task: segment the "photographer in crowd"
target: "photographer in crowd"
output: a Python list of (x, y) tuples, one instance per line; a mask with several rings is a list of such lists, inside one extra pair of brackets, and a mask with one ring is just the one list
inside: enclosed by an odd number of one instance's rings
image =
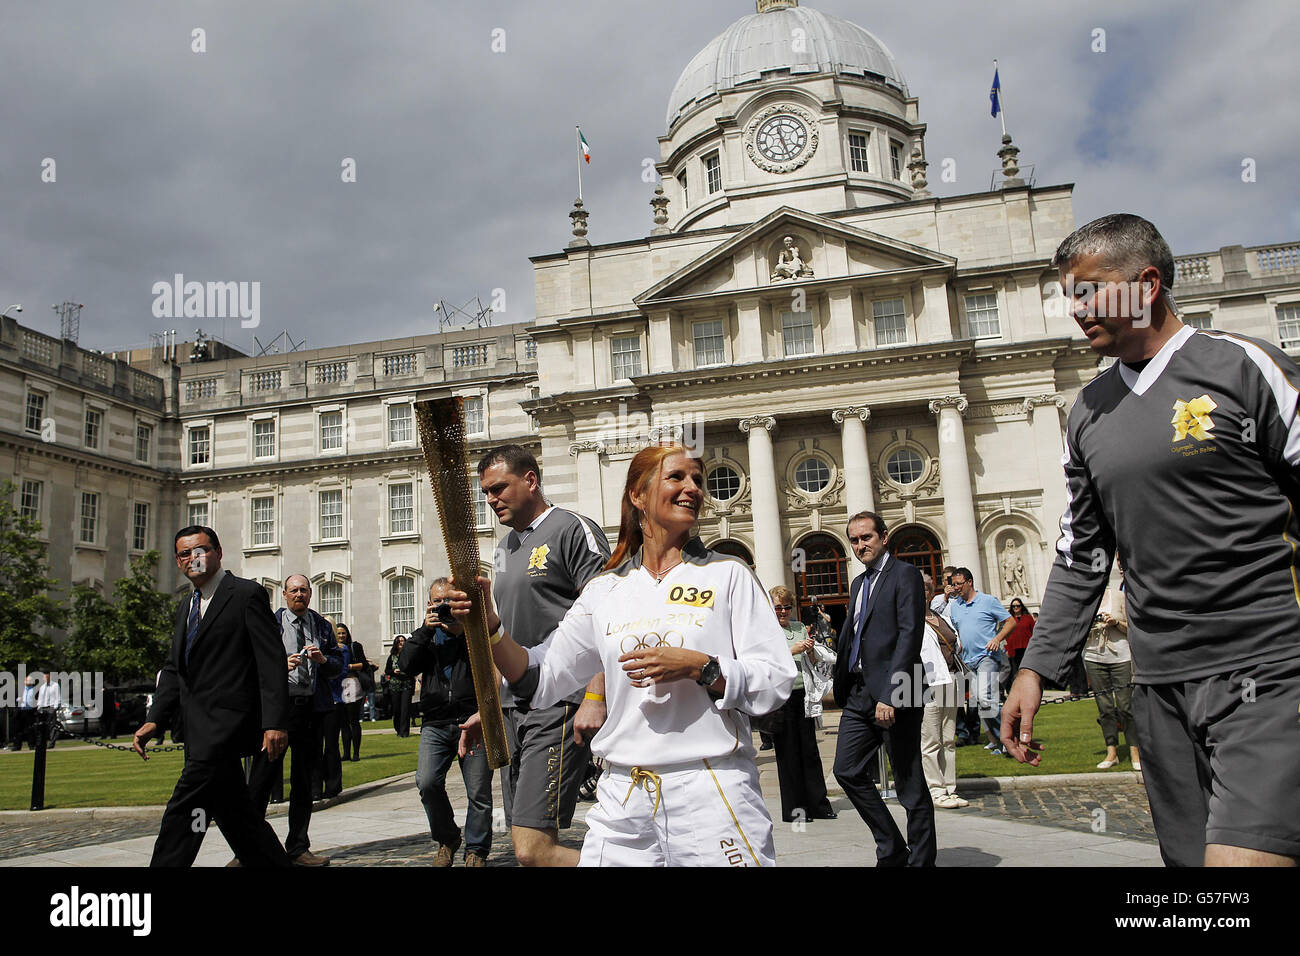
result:
[(447, 578), (439, 577), (431, 583), (425, 621), (402, 646), (397, 668), (404, 675), (422, 675), (420, 740), (416, 784), (428, 818), (432, 840), (439, 844), (433, 866), (450, 867), (462, 840), (444, 784), (453, 758), (459, 761), (468, 801), (464, 839), (466, 846), (464, 862), (467, 867), (485, 866), (492, 839), (492, 771), (481, 743), (463, 757), (457, 757), (461, 738), (460, 725), (477, 712), (477, 702), (463, 626), (451, 613), (446, 595), (452, 588)]

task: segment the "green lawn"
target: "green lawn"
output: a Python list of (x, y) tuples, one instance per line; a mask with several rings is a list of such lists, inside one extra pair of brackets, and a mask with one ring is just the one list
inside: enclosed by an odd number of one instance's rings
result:
[[(153, 753), (146, 763), (133, 753), (104, 749), (71, 751), (64, 748), (71, 742), (62, 742), (47, 753), (45, 803), (47, 808), (165, 805), (180, 773), (183, 762), (182, 752)], [(344, 788), (416, 770), (419, 730), (414, 727), (410, 738), (400, 739), (393, 734), (363, 735), (361, 761), (343, 763)], [(34, 754), (26, 750), (19, 754), (0, 754), (0, 810), (29, 809), (30, 803)], [(284, 794), (288, 795), (291, 757), (286, 759)], [(119, 737), (114, 743), (129, 745), (130, 737)]]
[(1083, 700), (1068, 703), (1044, 705), (1035, 717), (1034, 736), (1045, 744), (1040, 765), (1036, 768), (1005, 757), (993, 756), (980, 745), (962, 747), (957, 749), (957, 769), (959, 778), (1034, 775), (1062, 773), (1132, 771), (1127, 748), (1121, 734), (1120, 751), (1124, 761), (1110, 771), (1097, 771), (1096, 764), (1105, 758), (1105, 745), (1097, 719), (1098, 712), (1094, 700)]

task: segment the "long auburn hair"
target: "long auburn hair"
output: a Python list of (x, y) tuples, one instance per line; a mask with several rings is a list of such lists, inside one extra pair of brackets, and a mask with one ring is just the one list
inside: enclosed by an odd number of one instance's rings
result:
[(621, 514), (618, 542), (605, 567), (606, 571), (615, 567), (640, 550), (644, 542), (644, 536), (641, 525), (645, 515), (632, 503), (632, 494), (646, 495), (661, 472), (664, 460), (673, 454), (682, 453), (692, 458), (690, 450), (682, 444), (669, 443), (649, 446), (637, 453), (630, 462), (621, 503)]

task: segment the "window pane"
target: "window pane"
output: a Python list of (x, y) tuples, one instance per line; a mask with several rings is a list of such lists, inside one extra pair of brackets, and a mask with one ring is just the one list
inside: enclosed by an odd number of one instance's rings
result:
[(469, 476), (469, 483), (471, 490), (474, 507), (476, 527), (480, 529), (491, 529), (492, 515), (486, 496), (481, 487), (476, 473)]
[(826, 464), (816, 457), (808, 457), (797, 466), (795, 476), (797, 485), (806, 492), (815, 493), (824, 489), (830, 480), (830, 472)]
[(688, 190), (687, 183), (687, 174), (684, 170), (678, 174), (677, 179), (681, 190), (683, 207), (689, 206)]
[(31, 480), (23, 480), (21, 487), (19, 503), (19, 511), (22, 516), (36, 521), (40, 519), (43, 488), (43, 482)]
[(206, 502), (189, 503), (188, 510), (188, 518), (187, 525), (192, 526), (209, 526), (208, 505)]
[(252, 499), (252, 542), (254, 546), (272, 545), (275, 541), (275, 501), (273, 497), (262, 497)]
[(693, 328), (695, 363), (697, 367), (723, 364), (725, 360), (723, 325), (721, 321), (696, 322)]
[(254, 421), (254, 458), (272, 457), (275, 453), (275, 420), (270, 420)]
[(1300, 304), (1290, 304), (1277, 306), (1277, 317), (1280, 341), (1284, 348), (1300, 346)]
[(190, 463), (194, 465), (210, 463), (210, 428), (205, 426), (193, 428), (189, 431), (190, 447)]
[(1000, 331), (996, 293), (967, 295), (965, 299), (970, 332), (973, 337), (998, 336)]
[(1203, 313), (1182, 316), (1185, 324), (1194, 329), (1201, 330), (1208, 330), (1212, 329), (1212, 317), (1210, 313)]
[(877, 346), (903, 343), (907, 342), (904, 303), (902, 298), (873, 302), (873, 314)]
[(784, 346), (785, 357), (813, 354), (813, 327), (812, 314), (808, 312), (782, 312), (782, 330)]
[(408, 634), (414, 629), (415, 621), (414, 580), (407, 577), (398, 577), (390, 581), (391, 635)]
[(338, 411), (320, 413), (320, 447), (322, 451), (339, 450), (343, 449), (343, 413)]
[(735, 497), (740, 489), (740, 479), (734, 470), (727, 466), (720, 466), (710, 471), (707, 480), (707, 490), (710, 497), (717, 501), (727, 501)]
[(413, 441), (413, 407), (409, 404), (404, 403), (388, 405), (388, 419), (389, 443), (408, 442)]
[(464, 400), (466, 435), (473, 435), (482, 434), (485, 430), (483, 410), (483, 397), (469, 397)]
[(710, 194), (715, 193), (721, 190), (720, 157), (716, 153), (706, 157), (705, 162), (707, 185), (707, 190)]
[(413, 492), (413, 485), (409, 483), (389, 484), (389, 500), (390, 534), (406, 533), (414, 531)]
[(891, 140), (890, 149), (891, 167), (893, 178), (902, 180), (902, 172), (901, 153), (902, 147), (900, 143)]
[(149, 462), (151, 455), (152, 431), (152, 427), (147, 425), (137, 425), (136, 448), (136, 460), (143, 462)]
[(87, 448), (98, 449), (99, 441), (102, 419), (102, 413), (94, 409), (87, 409), (85, 415), (84, 444)]
[(25, 428), (28, 432), (40, 433), (42, 429), (42, 423), (45, 416), (45, 395), (35, 392), (28, 392), (26, 401)]
[(853, 171), (864, 172), (869, 172), (869, 137), (865, 134), (850, 134), (850, 150), (851, 166)]
[(343, 585), (339, 582), (323, 582), (319, 587), (318, 609), (320, 614), (336, 623), (343, 614)]
[(92, 544), (96, 542), (98, 511), (99, 507), (99, 495), (95, 493), (83, 492), (81, 496), (80, 529), (80, 542)]
[(911, 449), (902, 449), (892, 454), (887, 463), (887, 471), (891, 479), (900, 484), (905, 485), (913, 483), (920, 478), (924, 470), (925, 463), (923, 458), (918, 453)]
[(135, 502), (133, 512), (133, 523), (132, 546), (134, 550), (141, 551), (147, 550), (149, 515), (149, 503)]
[(632, 378), (641, 374), (640, 348), (640, 336), (632, 336), (616, 337), (611, 340), (611, 349), (613, 372), (613, 378), (618, 379)]
[(319, 503), (322, 540), (339, 539), (343, 537), (343, 493), (341, 489), (324, 490), (319, 493)]

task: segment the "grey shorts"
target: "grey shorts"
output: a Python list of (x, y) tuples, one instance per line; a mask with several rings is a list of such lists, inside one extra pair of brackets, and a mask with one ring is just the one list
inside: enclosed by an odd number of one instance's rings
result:
[(1201, 866), (1207, 842), (1300, 857), (1300, 696), (1300, 658), (1285, 661), (1244, 666), (1224, 674), (1190, 681), (1134, 687), (1132, 703), (1141, 753), (1142, 770), (1163, 859), (1170, 866)]
[(579, 705), (572, 703), (562, 703), (552, 707), (523, 711), (509, 708), (503, 711), (511, 754), (511, 767), (500, 776), (507, 825), (539, 829), (564, 829), (571, 825), (581, 783), (584, 778), (589, 759), (589, 746), (576, 746), (573, 736), (573, 721)]

